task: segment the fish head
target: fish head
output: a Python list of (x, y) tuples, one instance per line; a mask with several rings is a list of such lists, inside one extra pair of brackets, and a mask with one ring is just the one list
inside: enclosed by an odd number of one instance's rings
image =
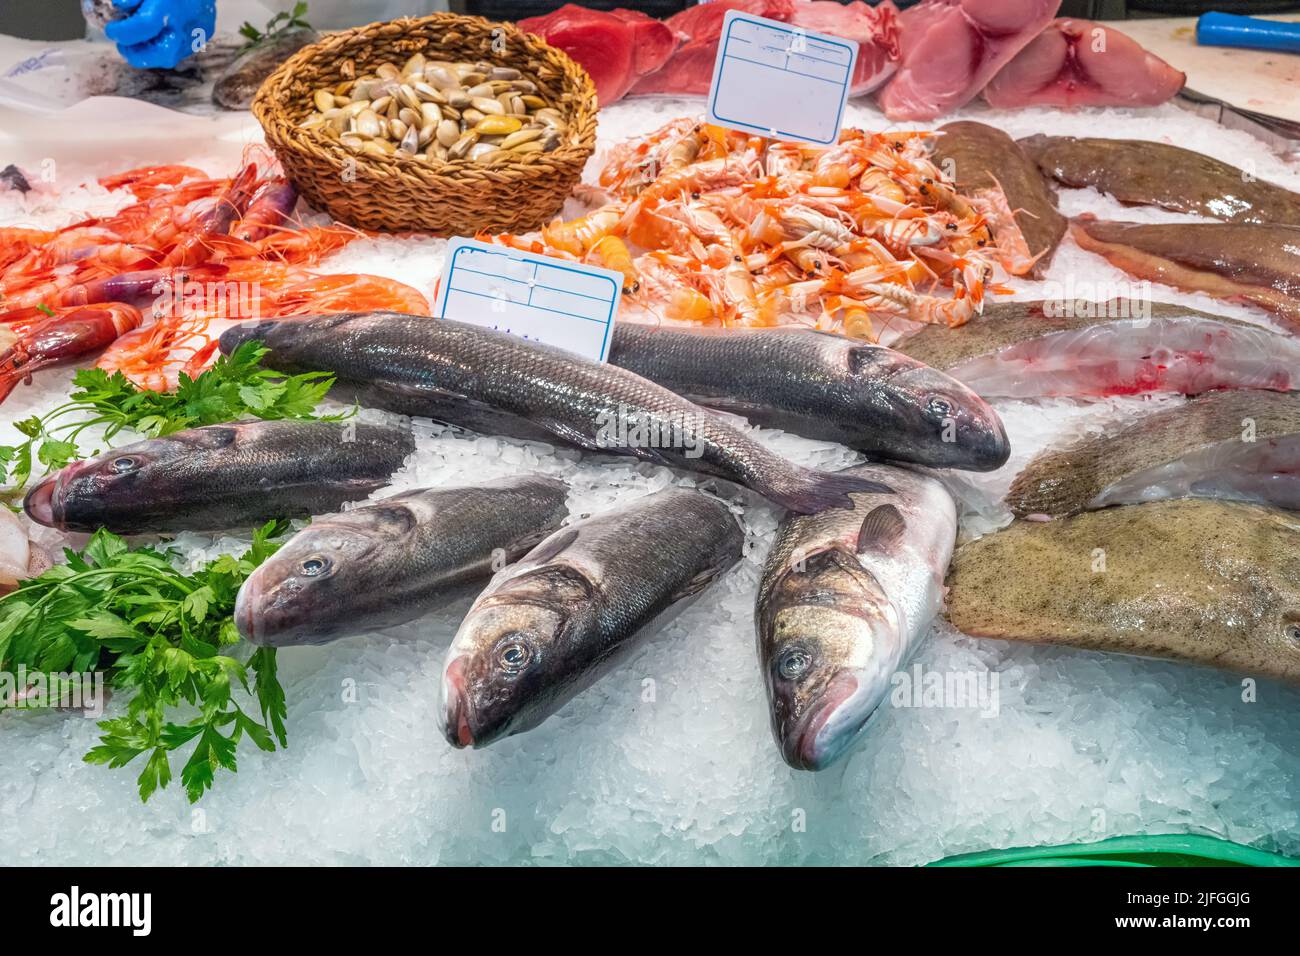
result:
[[(92, 532), (105, 526), (125, 534), (171, 513), (175, 504), (168, 492), (194, 477), (196, 466), (195, 453), (201, 450), (192, 442), (176, 437), (165, 437), (137, 443), (68, 465), (38, 482), (29, 491), (24, 501), (26, 513), (38, 523), (63, 530)], [(234, 440), (234, 429), (215, 428), (205, 438), (205, 444)]]
[(1010, 443), (1002, 421), (992, 406), (967, 386), (943, 372), (919, 363), (889, 379), (888, 388), (894, 390), (894, 407), (905, 419), (906, 434), (919, 436), (926, 449), (926, 462), (935, 467), (947, 467), (978, 471), (992, 471), (1004, 465), (1010, 456)]
[(404, 540), (416, 526), (417, 518), (399, 502), (381, 502), (359, 510), (318, 520), (287, 542), (244, 581), (237, 597), (233, 620), (242, 636), (254, 644), (274, 647), (322, 643), (351, 629), (359, 612), (381, 611), (393, 596), (389, 586), (394, 575), (394, 563), (405, 559)]
[(897, 610), (874, 575), (846, 550), (832, 549), (804, 559), (789, 568), (766, 599), (759, 620), (760, 655), (767, 685), (773, 731), (785, 761), (795, 769), (822, 770), (845, 755), (885, 696), (903, 653), (903, 634)]
[(444, 735), (453, 746), (481, 748), (500, 738), (533, 729), (582, 687), (579, 678), (598, 649), (573, 637), (583, 629), (584, 611), (590, 606), (591, 588), (580, 574), (563, 566), (546, 565), (514, 578), (498, 589), (491, 587), (469, 612), (450, 647), (443, 671), (441, 712)]

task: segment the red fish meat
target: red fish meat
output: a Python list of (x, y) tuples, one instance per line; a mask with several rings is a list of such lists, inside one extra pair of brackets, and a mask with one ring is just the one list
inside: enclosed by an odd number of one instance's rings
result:
[(1066, 108), (1081, 106), (1155, 106), (1169, 100), (1182, 89), (1186, 76), (1121, 32), (1093, 21), (1059, 18), (1015, 56), (986, 86), (983, 97), (996, 108), (1039, 106)]
[(640, 78), (658, 71), (668, 60), (677, 46), (678, 38), (668, 24), (636, 11), (622, 9), (606, 12), (587, 9), (573, 4), (567, 4), (548, 15), (519, 21), (519, 29), (536, 34), (548, 43), (562, 50), (587, 70), (596, 86), (600, 106), (606, 106), (622, 98)]

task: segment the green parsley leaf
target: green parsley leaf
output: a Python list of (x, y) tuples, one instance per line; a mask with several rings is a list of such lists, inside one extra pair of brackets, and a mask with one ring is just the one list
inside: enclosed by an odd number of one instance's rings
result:
[(100, 742), (85, 755), (85, 761), (120, 768), (146, 756), (136, 784), (144, 801), (172, 780), (171, 755), (192, 746), (179, 774), (189, 799), (196, 800), (212, 787), (220, 770), (237, 770), (236, 749), (245, 737), (260, 749), (270, 751), (287, 746), (285, 693), (277, 678), (275, 649), (256, 648), (246, 665), (225, 650), (241, 643), (232, 615), (239, 586), (274, 550), (288, 523), (270, 522), (254, 532), (252, 546), (244, 555), (219, 557), (189, 575), (176, 569), (174, 553), (151, 546), (131, 548), (122, 538), (100, 529), (81, 551), (66, 551), (67, 562), (21, 583), (17, 590), (0, 598), (0, 670), (76, 674), (99, 670), (127, 700), (125, 713), (100, 722)]

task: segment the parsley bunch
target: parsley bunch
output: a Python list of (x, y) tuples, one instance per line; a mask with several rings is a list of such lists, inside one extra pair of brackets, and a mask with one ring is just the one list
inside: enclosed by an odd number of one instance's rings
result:
[(50, 675), (104, 671), (112, 688), (133, 693), (124, 715), (100, 722), (101, 743), (84, 756), (85, 761), (120, 768), (144, 755), (146, 759), (137, 784), (143, 801), (172, 780), (170, 756), (191, 743), (195, 744), (179, 775), (192, 803), (211, 787), (219, 768), (237, 771), (236, 747), (245, 736), (264, 752), (286, 747), (284, 691), (278, 680), (275, 649), (258, 648), (245, 665), (227, 652), (241, 640), (231, 616), (240, 584), (278, 547), (270, 540), (286, 529), (273, 521), (255, 532), (251, 548), (241, 557), (223, 556), (186, 575), (173, 566), (174, 553), (149, 547), (131, 548), (119, 537), (100, 529), (81, 552), (66, 551), (68, 561), (20, 584), (18, 590), (0, 598), (0, 669), (15, 672), (20, 667)]
[[(316, 408), (335, 380), (329, 373), (314, 372), (290, 376), (262, 367), (261, 360), (269, 350), (259, 342), (251, 341), (242, 344), (229, 356), (220, 356), (214, 365), (192, 380), (182, 373), (176, 392), (162, 393), (138, 388), (119, 372), (111, 374), (96, 368), (77, 371), (69, 401), (43, 416), (33, 416), (15, 425), (28, 440), (16, 446), (0, 446), (0, 482), (10, 480), (21, 490), (38, 463), (46, 474), (84, 456), (77, 444), (77, 437), (87, 429), (105, 425), (105, 441), (125, 429), (150, 437), (157, 437), (185, 429), (251, 417), (263, 419), (312, 419)], [(323, 416), (328, 421), (344, 416)]]

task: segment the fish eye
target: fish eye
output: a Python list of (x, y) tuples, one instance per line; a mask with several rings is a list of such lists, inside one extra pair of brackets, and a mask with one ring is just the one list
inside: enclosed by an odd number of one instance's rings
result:
[(319, 575), (329, 568), (329, 563), (325, 558), (314, 556), (306, 559), (301, 563), (300, 570), (302, 574), (309, 577), (314, 577)]
[(797, 680), (806, 673), (812, 662), (812, 656), (803, 648), (795, 647), (787, 650), (782, 654), (778, 662), (778, 671), (781, 677), (788, 680)]
[(524, 642), (517, 640), (508, 640), (500, 645), (497, 651), (497, 656), (502, 669), (510, 673), (516, 673), (527, 665), (532, 656), (530, 648)]
[(1284, 625), (1284, 634), (1287, 639), (1297, 644), (1300, 644), (1300, 622), (1292, 622)]
[(934, 418), (939, 419), (945, 419), (951, 416), (953, 412), (953, 405), (949, 400), (941, 396), (934, 396), (929, 399), (926, 407), (929, 415)]
[(124, 474), (136, 469), (138, 465), (137, 460), (130, 456), (122, 456), (113, 460), (110, 465), (112, 471), (116, 474)]

